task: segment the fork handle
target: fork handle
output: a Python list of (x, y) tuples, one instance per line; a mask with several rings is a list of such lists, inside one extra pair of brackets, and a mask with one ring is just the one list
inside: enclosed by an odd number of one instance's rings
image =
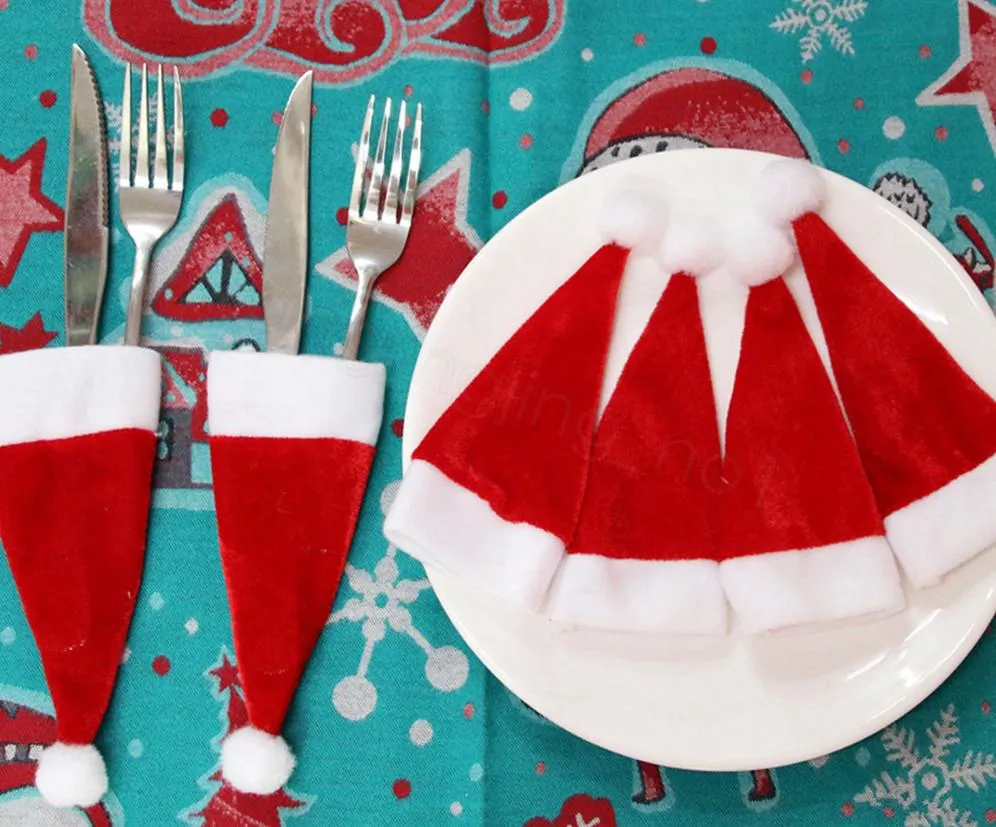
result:
[(141, 326), (144, 307), (145, 288), (151, 259), (151, 248), (137, 243), (132, 274), (131, 289), (128, 307), (124, 340), (125, 345), (139, 346), (141, 337)]
[(366, 267), (358, 270), (358, 286), (351, 313), (341, 358), (351, 360), (357, 360), (366, 315), (375, 280), (379, 274), (375, 268)]

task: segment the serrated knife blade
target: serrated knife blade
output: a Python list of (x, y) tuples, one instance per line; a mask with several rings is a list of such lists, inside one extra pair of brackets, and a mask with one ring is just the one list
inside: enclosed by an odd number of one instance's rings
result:
[(64, 224), (64, 272), (66, 345), (95, 344), (107, 272), (108, 246), (108, 183), (106, 127), (102, 99), (89, 61), (81, 48), (74, 43), (72, 55), (68, 180)]
[(298, 80), (288, 100), (281, 123), (274, 157), (268, 205), (263, 270), (263, 306), (268, 352), (298, 353), (300, 343), (308, 267), (308, 221), (311, 118), (313, 73), (309, 71)]

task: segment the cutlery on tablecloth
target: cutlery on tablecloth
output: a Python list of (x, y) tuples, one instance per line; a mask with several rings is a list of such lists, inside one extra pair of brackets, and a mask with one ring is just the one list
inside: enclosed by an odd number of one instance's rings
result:
[(300, 345), (308, 267), (308, 222), (311, 115), (313, 75), (307, 71), (297, 82), (287, 102), (280, 125), (273, 164), (268, 206), (263, 269), (263, 301), (267, 351), (296, 354)]
[(173, 68), (173, 151), (172, 176), (168, 174), (163, 71), (159, 66), (156, 99), (155, 151), (150, 175), (147, 68), (142, 66), (138, 132), (134, 174), (131, 168), (131, 66), (127, 65), (125, 72), (118, 182), (119, 206), (122, 222), (134, 241), (136, 248), (124, 341), (126, 345), (139, 345), (146, 285), (152, 252), (159, 241), (175, 224), (181, 206), (184, 176), (184, 136), (182, 94), (178, 71)]
[(95, 77), (86, 55), (75, 43), (72, 50), (69, 159), (64, 231), (65, 342), (67, 346), (95, 344), (107, 271), (108, 249), (108, 196), (106, 128), (102, 99)]
[(236, 792), (270, 796), (289, 782), (297, 762), (281, 731), (300, 678), (331, 613), (364, 497), (382, 423), (386, 366), (299, 352), (308, 269), (308, 199), (312, 76), (309, 71), (298, 80), (284, 110), (273, 161), (263, 267), (263, 305), (267, 342), (266, 352), (236, 349), (210, 352), (206, 379), (213, 492), (221, 558), (232, 620), (232, 635), (248, 715), (240, 727), (227, 734), (221, 745), (221, 776)]
[(386, 147), (391, 119), (391, 98), (386, 99), (372, 169), (368, 171), (371, 133), (375, 99), (371, 96), (365, 115), (357, 156), (349, 207), (346, 241), (347, 250), (358, 275), (358, 284), (342, 354), (343, 359), (357, 359), (367, 309), (376, 279), (398, 260), (408, 239), (414, 208), (421, 154), (422, 108), (420, 103), (416, 107), (405, 188), (398, 198), (402, 178), (404, 134), (407, 126), (406, 101), (401, 102), (386, 192), (383, 191)]

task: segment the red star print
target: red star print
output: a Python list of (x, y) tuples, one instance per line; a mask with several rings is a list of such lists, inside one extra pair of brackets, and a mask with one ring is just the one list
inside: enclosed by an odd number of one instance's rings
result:
[(31, 234), (36, 231), (55, 231), (63, 228), (63, 210), (41, 192), (41, 183), (47, 142), (43, 137), (18, 158), (10, 160), (0, 155), (0, 288), (10, 284)]
[(953, 65), (937, 80), (918, 96), (917, 101), (920, 105), (971, 105), (977, 107), (993, 149), (996, 153), (996, 7), (982, 0), (959, 0), (960, 38), (960, 55)]
[(237, 666), (228, 659), (227, 654), (222, 654), (222, 663), (214, 669), (210, 670), (210, 674), (214, 676), (218, 679), (218, 693), (223, 692), (232, 688), (241, 686), (240, 682), (240, 678)]
[(45, 347), (50, 342), (57, 336), (57, 332), (45, 330), (40, 311), (34, 314), (21, 328), (10, 326), (0, 323), (0, 354), (13, 353)]
[[(466, 215), (471, 155), (469, 150), (462, 150), (419, 187), (416, 210), (410, 237), (401, 259), (377, 281), (374, 296), (403, 314), (418, 337), (422, 337), (449, 288), (483, 244), (467, 221)], [(355, 284), (356, 273), (344, 246), (318, 265), (318, 272), (349, 288)]]

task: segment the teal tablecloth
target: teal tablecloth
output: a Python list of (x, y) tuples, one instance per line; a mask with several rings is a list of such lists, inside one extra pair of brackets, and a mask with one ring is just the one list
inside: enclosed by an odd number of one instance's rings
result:
[[(996, 821), (996, 715), (991, 712), (996, 642), (988, 635), (948, 683), (894, 728), (834, 755), (804, 764), (743, 774), (703, 774), (645, 766), (585, 744), (534, 715), (485, 672), (450, 626), (418, 566), (384, 542), (380, 501), (399, 477), (404, 396), (421, 338), (445, 291), (484, 240), (533, 200), (590, 166), (634, 153), (701, 144), (799, 152), (882, 192), (915, 215), (953, 251), (992, 301), (996, 216), (996, 7), (979, 0), (410, 0), (0, 0), (0, 352), (62, 344), (61, 222), (66, 174), (70, 43), (79, 41), (91, 57), (105, 93), (112, 151), (120, 136), (119, 98), (124, 60), (177, 63), (186, 81), (188, 192), (179, 223), (158, 250), (144, 331), (168, 363), (156, 495), (144, 582), (115, 699), (101, 736), (113, 782), (106, 806), (71, 815), (45, 810), (13, 769), (55, 735), (36, 649), (5, 565), (0, 566), (0, 824), (265, 825), (455, 825), (591, 827), (661, 825), (980, 825)], [(301, 762), (289, 788), (269, 798), (237, 797), (217, 779), (219, 739), (243, 713), (215, 536), (204, 429), (204, 351), (263, 337), (258, 291), (271, 150), (294, 75), (316, 69), (312, 178), (311, 276), (304, 350), (328, 354), (343, 335), (352, 296), (342, 223), (352, 172), (351, 149), (368, 95), (408, 95), (426, 106), (426, 157), (418, 218), (404, 260), (386, 277), (369, 317), (364, 354), (389, 365), (388, 409), (368, 497), (336, 607), (286, 726)], [(116, 228), (102, 337), (111, 341), (122, 334), (132, 244)]]

